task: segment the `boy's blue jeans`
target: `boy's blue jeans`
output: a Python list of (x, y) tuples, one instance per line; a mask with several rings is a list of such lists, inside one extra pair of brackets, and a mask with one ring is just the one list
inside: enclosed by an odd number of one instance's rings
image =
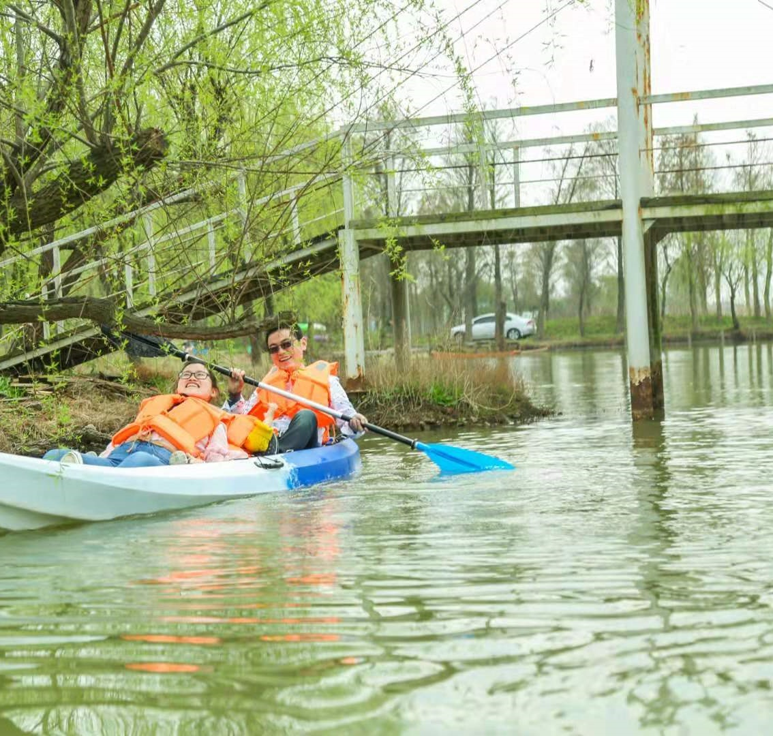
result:
[[(107, 458), (102, 458), (83, 454), (83, 464), (107, 467), (147, 467), (168, 465), (171, 453), (168, 449), (146, 442), (138, 441), (123, 443), (113, 450)], [(43, 459), (58, 461), (70, 450), (66, 449), (53, 449), (44, 454)]]

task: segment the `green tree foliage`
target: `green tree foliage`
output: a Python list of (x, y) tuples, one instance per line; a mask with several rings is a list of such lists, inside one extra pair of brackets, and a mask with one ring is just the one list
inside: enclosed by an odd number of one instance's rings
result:
[[(5, 322), (13, 321), (13, 299), (35, 298), (44, 283), (49, 296), (112, 297), (123, 283), (124, 269), (138, 266), (136, 250), (151, 231), (157, 239), (224, 210), (242, 215), (216, 223), (220, 260), (216, 270), (224, 276), (247, 261), (269, 260), (293, 245), (287, 231), (293, 215), (292, 199), (273, 200), (271, 194), (296, 186), (304, 195), (317, 190), (319, 175), (341, 169), (341, 138), (324, 143), (325, 136), (343, 123), (376, 116), (389, 105), (402, 73), (390, 65), (395, 58), (410, 66), (410, 44), (400, 40), (398, 24), (421, 17), (427, 32), (412, 51), (420, 53), (437, 40), (422, 0), (409, 1), (400, 11), (379, 0), (336, 1), (152, 0), (143, 4), (108, 0), (22, 0), (18, 3), (0, 2), (0, 75), (0, 258), (31, 252), (36, 246), (163, 201), (149, 225), (131, 217), (63, 248), (62, 280), (55, 289), (49, 278), (56, 270), (50, 251), (17, 262), (0, 280), (0, 311)], [(207, 243), (188, 239), (146, 255), (156, 260), (134, 287), (145, 306), (152, 301), (148, 274), (154, 270), (154, 290), (173, 302), (174, 290), (187, 289), (208, 259)], [(231, 293), (165, 318), (179, 321), (207, 316), (207, 309), (235, 318), (238, 304), (284, 286), (280, 277), (247, 294)], [(320, 234), (337, 227), (341, 195), (304, 196), (302, 216), (317, 220)], [(78, 269), (101, 258), (107, 265), (84, 278)], [(246, 171), (245, 183), (237, 188), (233, 175)], [(384, 61), (379, 49), (390, 48), (391, 61)]]

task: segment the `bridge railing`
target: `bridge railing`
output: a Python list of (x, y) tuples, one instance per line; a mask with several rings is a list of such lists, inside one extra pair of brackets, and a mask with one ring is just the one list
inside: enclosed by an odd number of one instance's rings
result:
[[(370, 199), (369, 206), (362, 206), (354, 216), (367, 218), (385, 214), (408, 216), (595, 201), (618, 198), (618, 158), (615, 98), (462, 114), (362, 123), (350, 127), (351, 136), (359, 141), (354, 157), (363, 163), (355, 183)], [(770, 170), (771, 161), (745, 162), (739, 148), (749, 144), (748, 132), (756, 131), (758, 141), (768, 142), (773, 134), (773, 117), (728, 118), (728, 111), (734, 112), (743, 101), (761, 95), (773, 95), (773, 84), (665, 94), (650, 95), (643, 100), (655, 108), (650, 120), (673, 116), (684, 103), (693, 102), (707, 114), (724, 119), (699, 123), (697, 117), (684, 124), (653, 127), (654, 194), (674, 191), (674, 170), (659, 168), (660, 154), (674, 136), (691, 137), (680, 145), (713, 150), (713, 161), (703, 166), (708, 191), (733, 191), (739, 187), (730, 173), (746, 165)], [(560, 118), (570, 134), (535, 135), (529, 133), (555, 125)], [(712, 101), (724, 103), (719, 111)], [(532, 123), (542, 118), (542, 126)]]

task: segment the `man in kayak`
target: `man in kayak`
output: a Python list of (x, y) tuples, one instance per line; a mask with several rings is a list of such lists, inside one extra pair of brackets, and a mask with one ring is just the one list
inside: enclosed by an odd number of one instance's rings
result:
[(318, 411), (306, 408), (299, 402), (292, 401), (263, 389), (256, 389), (249, 399), (242, 397), (245, 371), (234, 368), (228, 386), (229, 396), (223, 408), (236, 414), (248, 414), (262, 420), (270, 403), (278, 404), (273, 425), (278, 434), (277, 440), (269, 448), (268, 452), (283, 452), (313, 448), (327, 443), (338, 428), (345, 436), (353, 436), (363, 432), (367, 418), (355, 410), (337, 376), (338, 364), (319, 361), (305, 367), (304, 356), (307, 346), (307, 339), (297, 324), (277, 319), (265, 331), (266, 346), (274, 365), (261, 382), (285, 390), (353, 417), (349, 424)]

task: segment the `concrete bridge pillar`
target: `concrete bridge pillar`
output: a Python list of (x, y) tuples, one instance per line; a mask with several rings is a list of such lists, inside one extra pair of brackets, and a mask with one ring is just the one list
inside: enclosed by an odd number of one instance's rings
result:
[(343, 330), (345, 354), (343, 382), (346, 390), (357, 390), (363, 388), (365, 383), (364, 364), (364, 327), (362, 311), (359, 249), (351, 225), (354, 215), (354, 187), (351, 171), (351, 144), (347, 137), (344, 143), (342, 154), (342, 170), (344, 217), (344, 227), (338, 234), (342, 278), (343, 300)]
[(641, 198), (651, 196), (654, 190), (653, 142), (651, 105), (641, 103), (642, 99), (651, 93), (649, 23), (649, 0), (615, 0), (616, 54), (618, 111), (619, 173), (623, 214), (622, 231), (625, 289), (627, 351), (632, 413), (634, 419), (651, 418), (663, 405), (662, 371), (659, 316), (657, 305), (657, 271), (656, 242), (648, 232), (642, 217)]

